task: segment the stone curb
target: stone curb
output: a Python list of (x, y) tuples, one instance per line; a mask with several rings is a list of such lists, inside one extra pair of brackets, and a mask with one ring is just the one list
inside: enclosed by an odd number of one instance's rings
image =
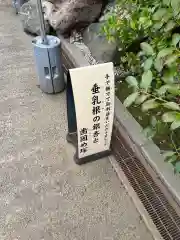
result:
[[(174, 170), (170, 164), (164, 162), (162, 155), (160, 154), (160, 150), (153, 142), (149, 140), (144, 136), (142, 132), (142, 128), (139, 124), (128, 111), (123, 105), (117, 97), (115, 99), (115, 119), (114, 123), (119, 129), (121, 133), (126, 139), (129, 143), (130, 146), (135, 152), (138, 157), (142, 162), (151, 172), (151, 174), (154, 174), (155, 180), (160, 181), (162, 183), (180, 207), (180, 176), (174, 174)], [(71, 61), (74, 66), (79, 67), (87, 66), (89, 65), (88, 61), (84, 58), (83, 54), (76, 46), (69, 43), (64, 39), (60, 36), (61, 41), (63, 50)]]

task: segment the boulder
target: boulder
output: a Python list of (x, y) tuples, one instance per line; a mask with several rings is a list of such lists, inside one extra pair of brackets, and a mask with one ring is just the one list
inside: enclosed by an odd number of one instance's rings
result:
[[(36, 0), (30, 0), (22, 5), (20, 9), (20, 14), (23, 27), (24, 31), (33, 35), (40, 35), (40, 26), (39, 17), (37, 9)], [(47, 34), (48, 34), (50, 30), (50, 26), (47, 20), (45, 18), (45, 30)]]
[(109, 43), (106, 38), (101, 32), (101, 27), (102, 29), (103, 22), (98, 22), (100, 23), (94, 23), (90, 24), (84, 32), (83, 35), (83, 40), (90, 50), (93, 57), (99, 62), (105, 62), (114, 61), (115, 56), (117, 51), (117, 47), (115, 43)]
[(99, 22), (90, 24), (85, 30), (83, 34), (83, 40), (84, 42), (88, 47), (91, 52), (92, 56), (99, 62), (108, 62), (112, 61), (115, 65), (120, 63), (119, 62), (120, 58), (120, 53), (118, 50), (117, 44), (108, 42), (107, 38), (106, 37), (102, 32), (102, 28), (110, 14), (111, 14), (115, 7), (115, 0), (109, 0), (108, 3), (104, 9), (99, 20)]
[(44, 3), (43, 1), (43, 6), (46, 18), (47, 18), (50, 24), (58, 33), (59, 34), (66, 34), (71, 32), (72, 30), (82, 28), (87, 26), (94, 21), (99, 18), (101, 11), (102, 5), (102, 1), (100, 0), (49, 0), (49, 2), (45, 1)]
[(99, 19), (99, 22), (106, 21), (112, 13), (114, 10), (116, 5), (116, 1), (114, 0), (103, 0), (105, 1), (105, 5), (103, 9), (102, 13)]

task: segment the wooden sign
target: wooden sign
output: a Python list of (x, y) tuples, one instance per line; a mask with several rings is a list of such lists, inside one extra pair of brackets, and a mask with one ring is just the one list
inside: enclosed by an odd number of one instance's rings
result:
[(114, 98), (115, 94), (114, 89), (114, 78), (113, 63), (105, 63), (96, 65), (79, 68), (71, 69), (70, 71), (70, 75), (76, 115), (78, 144), (78, 158), (80, 159), (92, 155), (110, 150), (110, 147), (112, 131), (114, 115)]

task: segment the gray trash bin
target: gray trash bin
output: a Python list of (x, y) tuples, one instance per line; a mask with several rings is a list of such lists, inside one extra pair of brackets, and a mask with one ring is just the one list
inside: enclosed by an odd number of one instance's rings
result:
[(30, 0), (12, 0), (13, 7), (15, 8), (16, 14), (18, 14), (21, 6), (25, 3), (29, 1)]
[(54, 36), (47, 35), (47, 38), (48, 44), (44, 44), (42, 41), (42, 37), (39, 36), (35, 38), (32, 42), (34, 46), (34, 52), (39, 82), (40, 89), (44, 92), (47, 93), (58, 93), (64, 90), (65, 87), (64, 74), (62, 66), (61, 53), (61, 44), (60, 39)]

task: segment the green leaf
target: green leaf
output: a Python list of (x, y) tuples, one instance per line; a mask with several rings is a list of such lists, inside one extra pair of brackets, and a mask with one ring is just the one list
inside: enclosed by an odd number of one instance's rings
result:
[(127, 107), (131, 106), (138, 96), (138, 94), (140, 93), (137, 92), (133, 93), (126, 98), (124, 102), (124, 106)]
[(175, 17), (179, 12), (179, 5), (180, 5), (178, 0), (171, 0), (171, 4)]
[(165, 23), (166, 23), (172, 18), (172, 14), (169, 10), (169, 12), (167, 12), (167, 14), (163, 16), (162, 22), (163, 21)]
[(171, 156), (173, 157), (168, 158), (168, 163), (171, 163), (172, 164), (177, 161), (177, 156), (175, 155)]
[(149, 69), (148, 71), (143, 73), (141, 81), (140, 87), (146, 90), (147, 91), (151, 84), (153, 77), (152, 73)]
[(144, 71), (147, 71), (151, 69), (153, 62), (153, 58), (151, 57), (149, 58), (145, 61), (143, 65), (144, 69)]
[(172, 54), (172, 53), (174, 49), (172, 48), (164, 48), (166, 49), (162, 49), (158, 54), (157, 57), (158, 59), (163, 58), (170, 54)]
[(163, 60), (161, 59), (156, 58), (155, 63), (154, 61), (154, 66), (157, 71), (160, 72), (162, 71), (164, 65), (163, 64)]
[(179, 95), (180, 93), (179, 89), (179, 85), (175, 84), (171, 86), (169, 86), (168, 91), (168, 92), (173, 94), (174, 95)]
[(144, 52), (143, 51), (139, 51), (141, 52), (138, 52), (137, 56), (139, 57), (144, 56)]
[(156, 126), (158, 122), (155, 116), (152, 116), (151, 119), (151, 124), (154, 128)]
[(165, 159), (173, 156), (175, 153), (174, 151), (164, 151), (162, 154), (162, 155)]
[(132, 19), (132, 21), (130, 21), (130, 27), (134, 30), (136, 30), (136, 21), (135, 23)]
[(128, 76), (126, 79), (127, 83), (131, 86), (137, 88), (138, 88), (138, 83), (136, 78), (132, 76)]
[(166, 13), (167, 15), (167, 9), (165, 8), (161, 8), (157, 10), (153, 16), (153, 20), (158, 21), (158, 20), (162, 20), (163, 17)]
[(150, 96), (143, 94), (141, 96), (137, 97), (136, 102), (136, 104), (141, 104)]
[(176, 162), (175, 167), (175, 171), (176, 173), (180, 173), (180, 162), (178, 162), (180, 161)]
[(162, 121), (167, 123), (169, 122), (173, 122), (177, 119), (176, 118), (177, 113), (175, 112), (167, 112), (163, 114), (162, 117)]
[(168, 85), (164, 85), (157, 90), (158, 95), (162, 96), (163, 95), (165, 94), (170, 86)]
[(163, 4), (169, 6), (171, 1), (172, 0), (163, 0)]
[(175, 68), (175, 72), (174, 69), (166, 69), (164, 72), (164, 74), (162, 78), (164, 82), (168, 84), (172, 84), (174, 81), (174, 77), (176, 69)]
[(162, 29), (160, 28), (163, 26), (164, 22), (162, 21), (158, 22), (157, 23), (153, 25), (153, 29), (156, 30)]
[(154, 54), (154, 51), (152, 47), (150, 46), (152, 45), (147, 44), (149, 43), (143, 42), (139, 45), (141, 45), (141, 48), (146, 55), (150, 55), (150, 56)]
[(143, 131), (144, 135), (149, 139), (151, 139), (155, 136), (156, 132), (156, 131), (149, 126), (150, 127), (146, 127)]
[(158, 107), (159, 105), (156, 101), (155, 99), (150, 99), (152, 100), (149, 100), (143, 103), (142, 107), (142, 111), (145, 111), (143, 112), (150, 110), (150, 109), (154, 109)]
[(172, 43), (176, 48), (176, 46), (180, 41), (180, 34), (176, 33), (174, 34), (173, 34), (172, 39)]
[(167, 85), (164, 85), (157, 90), (158, 95), (162, 96), (163, 95), (168, 91), (170, 93), (175, 94), (173, 95), (178, 95), (180, 91), (179, 90), (179, 85), (175, 84), (174, 85), (170, 85), (166, 84)]
[(174, 102), (166, 102), (168, 103), (164, 103), (163, 106), (166, 108), (174, 110), (180, 110), (180, 108), (178, 104)]
[(165, 32), (167, 32), (171, 30), (176, 26), (176, 22), (175, 22), (172, 20), (170, 20), (166, 25), (164, 29)]
[(171, 125), (171, 130), (174, 130), (180, 127), (180, 120), (176, 121), (174, 121)]
[(175, 54), (173, 54), (169, 56), (165, 62), (166, 63), (164, 64), (169, 66), (177, 60), (179, 56)]

